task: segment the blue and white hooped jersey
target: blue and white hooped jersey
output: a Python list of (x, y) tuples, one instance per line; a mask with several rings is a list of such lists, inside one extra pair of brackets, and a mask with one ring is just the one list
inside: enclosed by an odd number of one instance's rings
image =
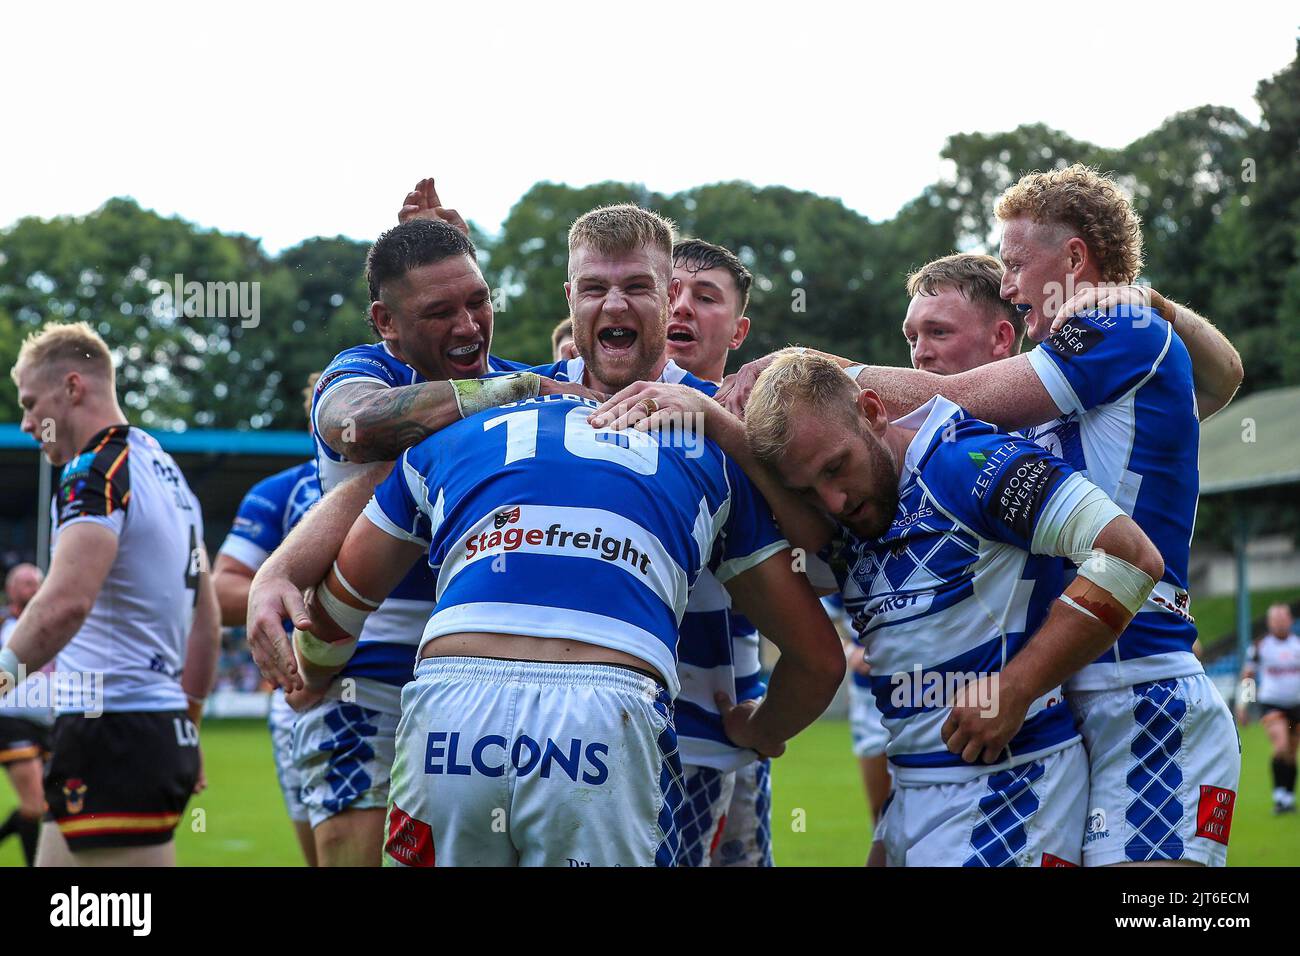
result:
[(596, 403), (555, 394), (501, 406), (453, 424), (405, 452), (364, 513), (381, 531), (428, 548), (427, 567), (436, 579), (436, 607), (424, 628), (423, 643), (456, 632), (517, 634), (575, 640), (628, 653), (646, 661), (659, 672), (671, 693), (677, 694), (678, 629), (691, 590), (717, 547), (722, 548), (715, 576), (725, 582), (788, 546), (775, 532), (766, 505), (740, 469), (710, 441), (672, 443), (653, 433), (593, 429), (586, 421)]
[(1026, 433), (1102, 489), (1145, 532), (1164, 557), (1165, 571), (1145, 605), (1111, 649), (1068, 682), (1069, 689), (1098, 690), (1201, 673), (1202, 666), (1191, 650), (1197, 634), (1190, 611), (1188, 564), (1199, 489), (1199, 428), (1191, 362), (1185, 347), (1168, 323), (1151, 309), (1122, 306), (1105, 313), (1092, 312), (1070, 318), (1058, 332), (1027, 354), (1030, 363), (1063, 416)]
[[(356, 704), (392, 714), (400, 713), (400, 689), (411, 680), (421, 632), (434, 605), (435, 583), (426, 566), (420, 563), (406, 576), (380, 608), (367, 617), (355, 655), (337, 677), (353, 679)], [(369, 379), (391, 388), (428, 382), (419, 372), (394, 356), (383, 341), (345, 349), (330, 362), (317, 381), (312, 400), (312, 420), (321, 490), (326, 493), (367, 465), (350, 462), (323, 442), (317, 428), (317, 412), (324, 398), (346, 383)], [(489, 366), (496, 371), (512, 371), (522, 366), (489, 355)], [(331, 687), (330, 696), (337, 696), (340, 686), (337, 679)]]
[(1058, 687), (1032, 702), (1023, 725), (998, 764), (969, 764), (947, 750), (940, 733), (950, 711), (953, 690), (975, 676), (999, 672), (1037, 630), (1064, 587), (1064, 559), (1041, 552), (1092, 485), (1030, 440), (1001, 433), (939, 396), (895, 424), (918, 430), (907, 451), (900, 481), (897, 517), (884, 537), (865, 541), (848, 534), (842, 564), (844, 605), (873, 668), (867, 680), (890, 736), (887, 752), (896, 782), (902, 787), (962, 781), (1042, 757), (1079, 739), (1074, 721)]
[(229, 556), (256, 572), (321, 496), (317, 465), (314, 459), (279, 472), (256, 483), (246, 494), (240, 503), (232, 528), (218, 552)]
[[(680, 756), (684, 765), (705, 766), (725, 771), (733, 770), (758, 757), (754, 751), (737, 748), (726, 736), (714, 693), (721, 691), (737, 702), (763, 695), (758, 667), (751, 668), (751, 657), (757, 659), (757, 632), (737, 640), (731, 627), (731, 597), (706, 568), (697, 587), (692, 592), (680, 629), (678, 673), (682, 688), (675, 702), (675, 717)], [(660, 377), (661, 382), (686, 385), (712, 396), (719, 387), (714, 383), (698, 378), (669, 360)], [(530, 370), (561, 382), (582, 382), (586, 364), (581, 357)], [(768, 514), (765, 523), (774, 541), (780, 536)]]

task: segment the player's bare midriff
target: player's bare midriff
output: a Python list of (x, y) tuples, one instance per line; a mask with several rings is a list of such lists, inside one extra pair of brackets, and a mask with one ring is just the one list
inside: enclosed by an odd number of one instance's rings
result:
[(654, 666), (640, 658), (622, 651), (567, 639), (475, 632), (464, 632), (441, 636), (428, 642), (421, 653), (421, 659), (440, 657), (478, 657), (511, 660), (574, 664), (607, 664), (631, 668), (644, 673), (662, 683), (662, 679)]

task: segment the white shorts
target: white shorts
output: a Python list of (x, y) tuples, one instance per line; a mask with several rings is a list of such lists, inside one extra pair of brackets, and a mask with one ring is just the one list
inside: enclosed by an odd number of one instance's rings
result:
[(888, 866), (974, 867), (997, 866), (1080, 866), (1086, 811), (1088, 760), (1082, 744), (1077, 741), (1059, 751), (1007, 770), (993, 772), (966, 782), (895, 788), (876, 827), (874, 839), (884, 844)]
[(1240, 741), (1232, 715), (1212, 682), (1203, 673), (1109, 690), (1071, 692), (1068, 697), (1088, 749), (1091, 771), (1088, 820), (1084, 841), (1085, 865), (1096, 866), (1127, 862), (1182, 859), (1219, 867), (1226, 864), (1227, 847), (1240, 773)]
[(850, 679), (848, 686), (849, 702), (849, 722), (854, 755), (860, 758), (884, 755), (889, 741), (888, 731), (884, 728), (881, 714), (877, 707), (874, 696), (871, 691), (856, 684)]
[(327, 699), (299, 716), (294, 731), (294, 763), (300, 774), (300, 795), (313, 828), (344, 810), (386, 808), (394, 754), (394, 739), (398, 722), (397, 716), (350, 703)]
[(679, 840), (679, 849), (676, 865), (680, 867), (710, 867), (731, 804), (736, 782), (736, 772), (695, 765), (685, 765), (684, 769), (683, 786), (684, 796), (676, 815), (676, 824)]
[(449, 657), (420, 660), (413, 681), (404, 688), (387, 829), (385, 864), (419, 866), (673, 866), (678, 848), (672, 816), (681, 799), (681, 773), (669, 695), (655, 680), (624, 667), (593, 664), (564, 664)]
[(290, 819), (296, 823), (309, 821), (309, 815), (301, 799), (301, 775), (293, 760), (293, 735), (298, 715), (286, 701), (283, 689), (278, 688), (272, 692), (268, 720), (273, 752), (273, 758), (279, 784)]
[(721, 833), (711, 857), (711, 865), (723, 867), (773, 867), (771, 835), (771, 760), (764, 758), (749, 763), (735, 771), (735, 781), (731, 802), (726, 814)]

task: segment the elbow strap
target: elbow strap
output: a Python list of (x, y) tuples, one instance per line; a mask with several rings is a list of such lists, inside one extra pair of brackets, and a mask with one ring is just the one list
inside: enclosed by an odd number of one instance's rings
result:
[(1091, 558), (1082, 565), (1076, 577), (1059, 598), (1063, 603), (1103, 623), (1117, 635), (1121, 634), (1144, 603), (1154, 587), (1154, 581), (1142, 570), (1113, 555), (1103, 554)]
[(323, 582), (315, 590), (315, 598), (321, 609), (344, 631), (354, 638), (359, 638), (367, 618), (374, 608), (356, 608), (346, 603), (334, 594), (327, 583)]

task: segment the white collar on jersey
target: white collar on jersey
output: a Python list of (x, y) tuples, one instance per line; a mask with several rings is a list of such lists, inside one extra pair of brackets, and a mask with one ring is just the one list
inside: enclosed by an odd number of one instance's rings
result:
[[(679, 384), (688, 373), (669, 358), (658, 381), (671, 384)], [(564, 368), (564, 373), (568, 381), (581, 384), (585, 368), (585, 361), (580, 357), (566, 361)]]
[(891, 423), (903, 428), (916, 429), (916, 434), (908, 447), (900, 480), (900, 488), (905, 485), (909, 476), (916, 468), (920, 458), (931, 444), (934, 434), (955, 414), (961, 411), (961, 407), (942, 396), (935, 395), (930, 401)]
[(395, 355), (389, 346), (387, 340), (381, 340), (380, 343), (385, 352), (391, 357), (397, 361), (401, 362), (411, 373), (411, 378), (409, 384), (417, 384), (422, 377), (416, 369)]

